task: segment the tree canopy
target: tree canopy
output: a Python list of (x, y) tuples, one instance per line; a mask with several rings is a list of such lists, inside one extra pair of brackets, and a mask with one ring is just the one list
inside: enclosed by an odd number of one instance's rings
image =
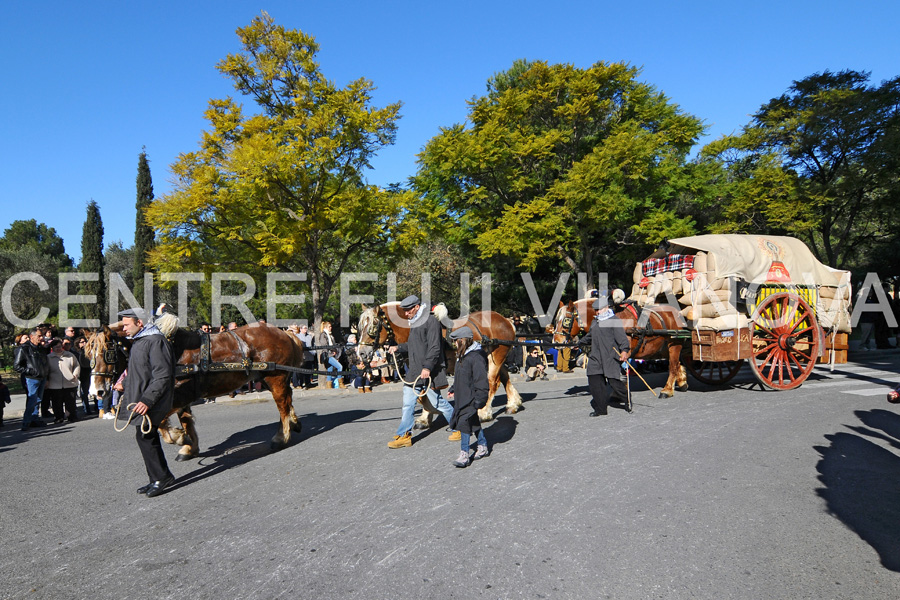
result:
[(487, 95), (470, 101), (468, 123), (448, 127), (430, 141), (419, 157), (420, 167), (414, 185), (425, 197), (441, 203), (462, 229), (469, 234), (481, 257), (512, 256), (523, 267), (534, 269), (544, 260), (563, 260), (569, 269), (590, 274), (631, 259), (622, 257), (622, 249), (636, 246), (641, 254), (667, 237), (694, 233), (692, 220), (674, 211), (675, 202), (693, 186), (686, 157), (704, 129), (700, 120), (683, 112), (652, 86), (638, 81), (639, 69), (620, 63), (598, 63), (587, 69), (518, 60), (509, 71), (497, 74), (488, 83)]
[(319, 46), (311, 35), (277, 25), (265, 12), (246, 27), (237, 30), (244, 51), (228, 56), (218, 64), (218, 70), (233, 80), (235, 89), (256, 105), (256, 112), (248, 112), (232, 98), (212, 100), (205, 114), (211, 128), (203, 133), (199, 150), (182, 154), (172, 167), (176, 184), (172, 192), (154, 202), (147, 210), (147, 222), (158, 231), (157, 246), (151, 253), (151, 262), (159, 271), (193, 269), (228, 271), (292, 271), (308, 273), (314, 317), (318, 322), (335, 283), (350, 261), (368, 252), (388, 252), (392, 244), (400, 244), (408, 234), (401, 219), (412, 194), (380, 189), (366, 182), (364, 174), (378, 149), (394, 142), (400, 106), (399, 102), (379, 109), (372, 106), (373, 83), (361, 78), (341, 88), (324, 77), (315, 59)]
[(822, 262), (842, 269), (867, 249), (896, 240), (898, 185), (898, 168), (900, 161), (900, 77), (889, 80), (876, 87), (868, 85), (869, 74), (855, 71), (823, 72), (794, 82), (785, 94), (762, 105), (740, 135), (725, 137), (706, 146), (703, 158), (719, 162), (723, 168), (719, 183), (723, 203), (720, 220), (714, 230), (746, 233), (767, 232), (792, 234), (803, 239)]
[(34, 219), (28, 220), (18, 220), (11, 223), (10, 227), (5, 230), (3, 235), (0, 239), (0, 249), (15, 251), (27, 248), (31, 248), (36, 252), (50, 258), (62, 267), (72, 267), (74, 263), (65, 250), (63, 241), (54, 228), (48, 226), (44, 223), (39, 223)]

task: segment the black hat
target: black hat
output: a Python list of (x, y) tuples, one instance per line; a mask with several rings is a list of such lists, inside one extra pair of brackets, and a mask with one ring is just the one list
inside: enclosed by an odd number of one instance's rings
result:
[(453, 340), (462, 339), (469, 339), (473, 338), (473, 332), (468, 326), (464, 326), (451, 332), (449, 337)]
[(408, 310), (413, 308), (417, 305), (421, 304), (420, 299), (415, 295), (410, 295), (403, 299), (400, 304), (400, 307), (405, 310)]
[(127, 317), (137, 320), (141, 320), (142, 322), (146, 322), (147, 318), (147, 314), (144, 309), (137, 307), (139, 308), (130, 308), (120, 311), (117, 316), (120, 319)]
[(609, 306), (608, 296), (599, 296), (593, 304), (593, 310), (600, 310)]

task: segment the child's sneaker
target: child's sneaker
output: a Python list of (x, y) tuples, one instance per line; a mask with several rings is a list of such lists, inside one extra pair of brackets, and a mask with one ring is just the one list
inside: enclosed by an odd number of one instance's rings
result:
[(469, 460), (468, 453), (464, 451), (460, 451), (459, 457), (452, 463), (455, 467), (460, 468), (464, 468), (468, 466), (470, 462)]
[(487, 445), (478, 445), (477, 450), (472, 459), (474, 461), (485, 457), (489, 455), (489, 451)]

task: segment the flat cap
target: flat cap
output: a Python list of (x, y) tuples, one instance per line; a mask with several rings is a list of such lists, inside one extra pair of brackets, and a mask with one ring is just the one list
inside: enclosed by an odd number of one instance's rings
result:
[(410, 295), (405, 298), (401, 301), (400, 306), (402, 309), (407, 310), (413, 308), (417, 305), (421, 304), (420, 299), (415, 295)]
[(473, 332), (468, 326), (464, 326), (451, 332), (449, 337), (453, 340), (462, 339), (469, 339), (473, 338)]
[(139, 308), (130, 308), (120, 311), (117, 316), (120, 319), (127, 317), (145, 322), (147, 321), (147, 313), (143, 308), (137, 307)]

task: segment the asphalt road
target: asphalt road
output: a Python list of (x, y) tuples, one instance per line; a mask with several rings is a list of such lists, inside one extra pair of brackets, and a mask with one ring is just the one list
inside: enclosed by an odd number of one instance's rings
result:
[[(900, 599), (900, 415), (884, 398), (889, 385), (900, 381), (900, 352), (869, 352), (832, 373), (821, 367), (800, 389), (787, 392), (762, 391), (746, 369), (729, 389), (713, 390), (691, 380), (692, 390), (667, 400), (655, 399), (634, 380), (635, 413), (613, 408), (608, 418), (590, 418), (584, 372), (544, 382), (517, 382), (526, 409), (515, 415), (502, 415), (502, 394), (494, 404), (499, 417), (486, 430), (493, 454), (464, 470), (450, 466), (459, 449), (442, 428), (419, 434), (411, 448), (386, 448), (399, 421), (400, 393), (395, 385), (367, 394), (333, 391), (294, 395), (304, 430), (283, 452), (268, 451), (278, 413), (272, 401), (221, 402), (196, 407), (203, 456), (191, 462), (174, 462), (175, 448), (166, 448), (178, 484), (161, 497), (149, 499), (134, 493), (146, 480), (132, 432), (114, 433), (110, 422), (96, 419), (21, 433), (15, 418), (0, 433), (0, 597), (39, 599), (421, 598), (750, 599)], [(653, 374), (649, 379), (659, 390), (663, 375)]]

